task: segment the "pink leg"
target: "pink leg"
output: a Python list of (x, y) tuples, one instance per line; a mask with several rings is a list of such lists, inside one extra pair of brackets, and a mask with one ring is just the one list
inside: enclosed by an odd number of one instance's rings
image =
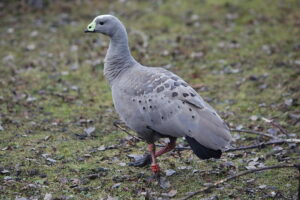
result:
[(154, 174), (158, 174), (160, 170), (159, 165), (157, 163), (155, 153), (155, 144), (148, 144), (148, 147), (151, 157), (152, 160), (151, 169)]
[(164, 147), (157, 152), (155, 153), (155, 157), (157, 157), (174, 149), (176, 145), (176, 138), (170, 138), (170, 142)]
[(157, 157), (174, 149), (176, 145), (176, 138), (170, 138), (170, 142), (164, 147), (157, 152), (155, 152), (155, 144), (148, 144), (148, 147), (151, 157), (152, 160), (151, 169), (154, 174), (158, 174), (160, 170), (159, 166), (157, 162), (156, 157)]

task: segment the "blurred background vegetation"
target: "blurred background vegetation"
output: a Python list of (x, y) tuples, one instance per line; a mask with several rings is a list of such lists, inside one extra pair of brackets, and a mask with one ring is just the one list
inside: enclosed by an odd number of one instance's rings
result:
[[(1, 0), (0, 5), (0, 179), (0, 199), (11, 199), (136, 199), (179, 198), (202, 187), (208, 182), (212, 182), (249, 168), (249, 162), (255, 167), (267, 166), (280, 163), (292, 163), (299, 162), (299, 147), (294, 145), (285, 145), (225, 154), (220, 161), (200, 161), (189, 151), (171, 153), (160, 158), (164, 170), (171, 169), (177, 172), (168, 178), (166, 188), (146, 180), (151, 174), (148, 168), (133, 168), (125, 165), (131, 160), (126, 155), (133, 154), (143, 154), (146, 150), (144, 142), (138, 142), (113, 126), (113, 121), (119, 119), (113, 108), (110, 90), (103, 76), (103, 61), (109, 41), (106, 37), (95, 34), (84, 34), (83, 30), (97, 15), (110, 13), (119, 17), (127, 27), (132, 53), (137, 60), (147, 66), (163, 66), (179, 75), (195, 87), (198, 91), (220, 114), (232, 128), (243, 128), (266, 132), (277, 137), (299, 138), (300, 116), (299, 104), (300, 72), (300, 2), (296, 0), (189, 0), (185, 1), (173, 0), (159, 0), (155, 1), (129, 0), (110, 1), (88, 0), (61, 1), (55, 0), (29, 0), (17, 1)], [(298, 173), (292, 169), (283, 169), (250, 175), (228, 183), (209, 193), (202, 194), (194, 199), (296, 199)], [(269, 138), (233, 133), (235, 140), (233, 146), (242, 146), (265, 141)], [(286, 135), (275, 126), (263, 120), (264, 118), (272, 120), (286, 131)], [(185, 145), (185, 140), (180, 140), (180, 145)]]

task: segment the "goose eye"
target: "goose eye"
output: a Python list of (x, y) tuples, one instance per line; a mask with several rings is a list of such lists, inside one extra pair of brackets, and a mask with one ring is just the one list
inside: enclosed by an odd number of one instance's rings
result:
[(99, 22), (100, 25), (103, 25), (105, 23), (103, 22)]

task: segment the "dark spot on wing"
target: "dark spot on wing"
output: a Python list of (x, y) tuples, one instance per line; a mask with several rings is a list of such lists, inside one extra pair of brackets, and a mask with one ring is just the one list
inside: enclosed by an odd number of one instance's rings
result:
[(144, 110), (147, 108), (143, 107), (143, 111)]
[(190, 109), (189, 107), (189, 111), (192, 111), (191, 107)]
[(192, 118), (194, 119), (195, 117), (193, 114)]
[(174, 86), (179, 86), (181, 84), (178, 82), (174, 82)]
[(162, 119), (164, 119), (163, 115), (161, 118)]
[(181, 85), (184, 85), (182, 86), (186, 87), (189, 85), (187, 83), (182, 82)]
[(149, 102), (153, 101), (151, 100), (153, 99), (149, 99)]
[(157, 88), (157, 93), (158, 93), (164, 90), (164, 86), (161, 86)]
[(149, 108), (152, 109), (152, 106), (150, 104)]
[(161, 82), (161, 79), (159, 79), (157, 80), (152, 83), (153, 87), (157, 87), (160, 83), (161, 85), (162, 80)]
[(143, 101), (139, 100), (139, 104), (140, 103)]
[(190, 94), (186, 93), (181, 94), (185, 97), (190, 96), (188, 95)]
[(177, 92), (173, 92), (172, 95), (172, 97), (174, 97), (178, 96), (178, 93)]
[(131, 100), (134, 102), (135, 102), (135, 99)]
[(170, 78), (176, 81), (179, 79), (176, 77), (172, 77)]
[(190, 93), (190, 94), (193, 98), (195, 95), (196, 94)]
[(170, 85), (168, 83), (165, 83), (164, 85), (167, 89)]

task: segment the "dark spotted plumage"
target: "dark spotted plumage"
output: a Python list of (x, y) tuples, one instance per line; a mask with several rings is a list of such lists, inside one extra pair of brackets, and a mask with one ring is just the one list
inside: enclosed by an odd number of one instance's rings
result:
[(185, 97), (190, 96), (188, 95), (190, 94), (186, 93), (181, 94), (184, 96), (182, 97)]
[(159, 86), (161, 87), (158, 87), (156, 91), (158, 92), (156, 93), (159, 93), (163, 91), (164, 90), (164, 86)]
[[(124, 75), (112, 85), (115, 106), (118, 112), (127, 125), (134, 130), (143, 138), (149, 142), (153, 142), (163, 135), (173, 137), (190, 136), (205, 146), (212, 149), (221, 149), (225, 147), (230, 140), (229, 129), (223, 124), (223, 120), (219, 116), (214, 114), (215, 110), (210, 106), (199, 96), (195, 90), (188, 85), (182, 84), (184, 81), (174, 74), (162, 68), (155, 68), (140, 66), (128, 69), (128, 76)], [(144, 88), (152, 88), (149, 92), (139, 96), (135, 96), (143, 103), (130, 103), (126, 101), (126, 97), (132, 99), (131, 94), (136, 94), (136, 91), (144, 90)], [(144, 127), (149, 126), (157, 133), (150, 132)], [(174, 87), (165, 88), (165, 83)], [(142, 76), (148, 77), (148, 81), (141, 77)], [(144, 110), (143, 107), (150, 108)], [(136, 76), (132, 75), (139, 74)]]

